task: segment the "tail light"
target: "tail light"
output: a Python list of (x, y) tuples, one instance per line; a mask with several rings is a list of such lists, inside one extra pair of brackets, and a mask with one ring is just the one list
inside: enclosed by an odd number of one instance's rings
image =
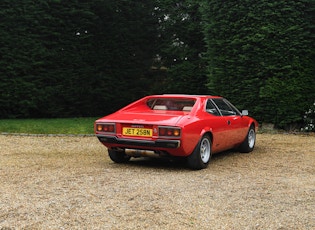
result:
[(181, 135), (181, 129), (177, 127), (159, 127), (159, 136), (166, 137), (180, 137)]
[(98, 123), (100, 124), (96, 124), (96, 131), (99, 132), (115, 133), (116, 129), (115, 124), (113, 123)]

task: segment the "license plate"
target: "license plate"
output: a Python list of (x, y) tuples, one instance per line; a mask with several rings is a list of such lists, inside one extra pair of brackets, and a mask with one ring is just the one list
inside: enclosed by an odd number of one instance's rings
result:
[(148, 137), (152, 137), (152, 129), (140, 128), (124, 127), (122, 131), (123, 131), (122, 134), (126, 136), (135, 136)]

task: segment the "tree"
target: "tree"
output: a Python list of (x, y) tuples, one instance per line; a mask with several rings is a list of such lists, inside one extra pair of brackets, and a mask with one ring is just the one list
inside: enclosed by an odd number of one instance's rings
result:
[(44, 97), (44, 93), (42, 89), (44, 79), (38, 78), (44, 71), (44, 60), (46, 56), (46, 52), (45, 48), (39, 41), (38, 37), (34, 32), (38, 27), (40, 18), (44, 16), (44, 12), (35, 6), (32, 1), (28, 0), (24, 1), (18, 1), (1, 1), (0, 10), (0, 68), (0, 74), (1, 80), (0, 85), (1, 91), (0, 103), (1, 117), (17, 117), (22, 115), (27, 116), (31, 116), (36, 109), (37, 105)]
[(161, 65), (167, 68), (166, 76), (163, 83), (166, 87), (161, 87), (163, 92), (174, 93), (203, 94), (207, 92), (205, 84), (207, 79), (206, 76), (206, 72), (205, 63), (202, 55), (205, 50), (205, 45), (203, 37), (201, 19), (201, 15), (199, 11), (199, 6), (198, 2), (190, 0), (180, 1), (173, 1), (166, 0), (162, 1), (158, 1), (158, 6), (156, 9), (156, 13), (159, 18), (159, 43), (160, 47), (159, 54)]
[(313, 31), (314, 11), (310, 1), (303, 0), (295, 1), (275, 1), (265, 0), (263, 1), (201, 1), (201, 10), (205, 23), (204, 30), (207, 46), (207, 57), (209, 72), (208, 88), (216, 94), (222, 94), (229, 98), (240, 108), (248, 108), (261, 121), (274, 123), (281, 128), (294, 123), (301, 122), (304, 113), (315, 99), (314, 80), (314, 35)]
[(151, 66), (153, 57), (157, 50), (156, 46), (157, 32), (156, 27), (157, 21), (153, 13), (155, 5), (153, 1), (140, 1), (135, 2), (131, 1), (106, 1), (97, 0), (93, 6), (93, 10), (98, 18), (94, 23), (95, 25), (93, 32), (95, 36), (94, 40), (96, 61), (95, 66), (96, 66), (97, 76), (100, 79), (99, 84), (95, 89), (100, 92), (100, 100), (99, 102), (102, 106), (101, 111), (111, 112), (132, 101), (144, 95), (149, 91), (151, 79), (145, 80), (147, 74)]
[(0, 117), (57, 117), (80, 116), (99, 116), (114, 110), (145, 94), (148, 89), (147, 81), (143, 80), (151, 65), (155, 50), (156, 32), (153, 1), (134, 2), (130, 1), (113, 1), (95, 0), (89, 1), (79, 0), (19, 1), (15, 0), (9, 1), (4, 0), (0, 4), (0, 30), (1, 79), (0, 86), (3, 91), (0, 98)]

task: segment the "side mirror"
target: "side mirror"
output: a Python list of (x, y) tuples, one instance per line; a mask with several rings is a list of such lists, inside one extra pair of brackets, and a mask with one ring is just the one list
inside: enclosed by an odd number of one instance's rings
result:
[(248, 110), (242, 110), (242, 115), (244, 116), (248, 116), (249, 112), (248, 114)]

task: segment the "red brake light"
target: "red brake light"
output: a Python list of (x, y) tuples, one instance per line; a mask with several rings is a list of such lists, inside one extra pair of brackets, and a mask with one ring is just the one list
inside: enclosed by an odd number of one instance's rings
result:
[(159, 131), (159, 135), (161, 136), (165, 136), (166, 130), (165, 128), (160, 128)]
[(114, 125), (109, 125), (108, 128), (109, 133), (110, 132), (114, 132)]
[(180, 133), (180, 128), (172, 127), (159, 127), (159, 136), (170, 137), (180, 137), (181, 131)]
[(115, 132), (115, 124), (113, 123), (105, 123), (101, 124), (97, 124), (96, 127), (96, 131), (103, 132), (108, 132), (112, 133)]

